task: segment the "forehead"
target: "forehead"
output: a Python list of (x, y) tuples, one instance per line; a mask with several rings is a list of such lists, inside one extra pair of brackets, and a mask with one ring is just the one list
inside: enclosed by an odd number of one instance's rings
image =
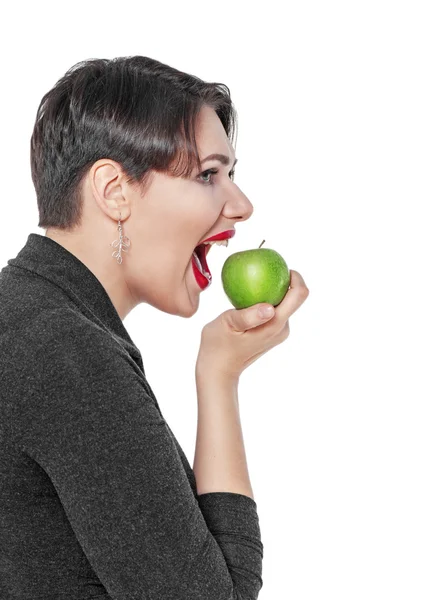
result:
[(213, 153), (221, 153), (227, 155), (231, 158), (231, 165), (235, 157), (233, 148), (222, 124), (213, 108), (204, 106), (199, 113), (196, 128), (196, 140), (201, 159), (206, 156)]

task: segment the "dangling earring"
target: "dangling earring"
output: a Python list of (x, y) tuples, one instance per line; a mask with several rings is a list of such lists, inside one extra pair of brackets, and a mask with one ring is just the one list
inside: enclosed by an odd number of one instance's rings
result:
[(130, 241), (128, 237), (123, 235), (121, 223), (120, 219), (121, 217), (121, 213), (119, 213), (120, 217), (118, 221), (119, 238), (114, 240), (110, 245), (114, 248), (119, 248), (112, 253), (112, 257), (116, 258), (118, 264), (122, 264), (122, 258), (121, 251), (127, 252), (126, 248), (130, 247)]

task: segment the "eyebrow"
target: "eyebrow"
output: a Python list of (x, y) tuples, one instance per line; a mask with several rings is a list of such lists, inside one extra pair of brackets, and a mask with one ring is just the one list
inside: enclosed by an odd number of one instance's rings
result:
[[(204, 158), (201, 162), (201, 164), (209, 160), (216, 160), (220, 161), (223, 165), (227, 166), (230, 162), (230, 158), (226, 155), (218, 153), (214, 153)], [(237, 157), (233, 163), (233, 167), (235, 166), (238, 161)]]

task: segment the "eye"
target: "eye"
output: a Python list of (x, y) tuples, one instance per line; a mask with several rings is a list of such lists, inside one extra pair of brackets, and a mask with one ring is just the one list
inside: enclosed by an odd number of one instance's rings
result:
[[(208, 169), (199, 175), (198, 179), (205, 185), (212, 185), (213, 181), (212, 183), (211, 176), (209, 180), (201, 179), (205, 176), (213, 175), (218, 173), (218, 169)], [(230, 171), (229, 175), (232, 181), (234, 181), (235, 170), (233, 169), (234, 170)]]

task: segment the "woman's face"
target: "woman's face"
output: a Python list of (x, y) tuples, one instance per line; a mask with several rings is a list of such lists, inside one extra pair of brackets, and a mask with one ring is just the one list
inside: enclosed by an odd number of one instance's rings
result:
[[(253, 205), (232, 179), (233, 164), (235, 160), (234, 152), (221, 122), (213, 109), (205, 107), (201, 110), (197, 124), (196, 139), (201, 161), (212, 154), (221, 154), (229, 157), (229, 165), (224, 165), (217, 159), (209, 159), (202, 163), (202, 172), (194, 171), (189, 179), (174, 177), (154, 171), (144, 196), (134, 193), (131, 197), (131, 213), (129, 219), (122, 223), (123, 233), (130, 238), (131, 244), (127, 253), (123, 253), (123, 265), (126, 284), (136, 304), (145, 302), (167, 313), (189, 317), (196, 312), (202, 290), (195, 277), (192, 264), (192, 253), (199, 243), (217, 233), (234, 229), (236, 222), (248, 219), (253, 211)], [(220, 274), (214, 273), (213, 284), (220, 281)], [(217, 170), (217, 174), (205, 173), (209, 169)], [(212, 246), (211, 252), (218, 251)]]

